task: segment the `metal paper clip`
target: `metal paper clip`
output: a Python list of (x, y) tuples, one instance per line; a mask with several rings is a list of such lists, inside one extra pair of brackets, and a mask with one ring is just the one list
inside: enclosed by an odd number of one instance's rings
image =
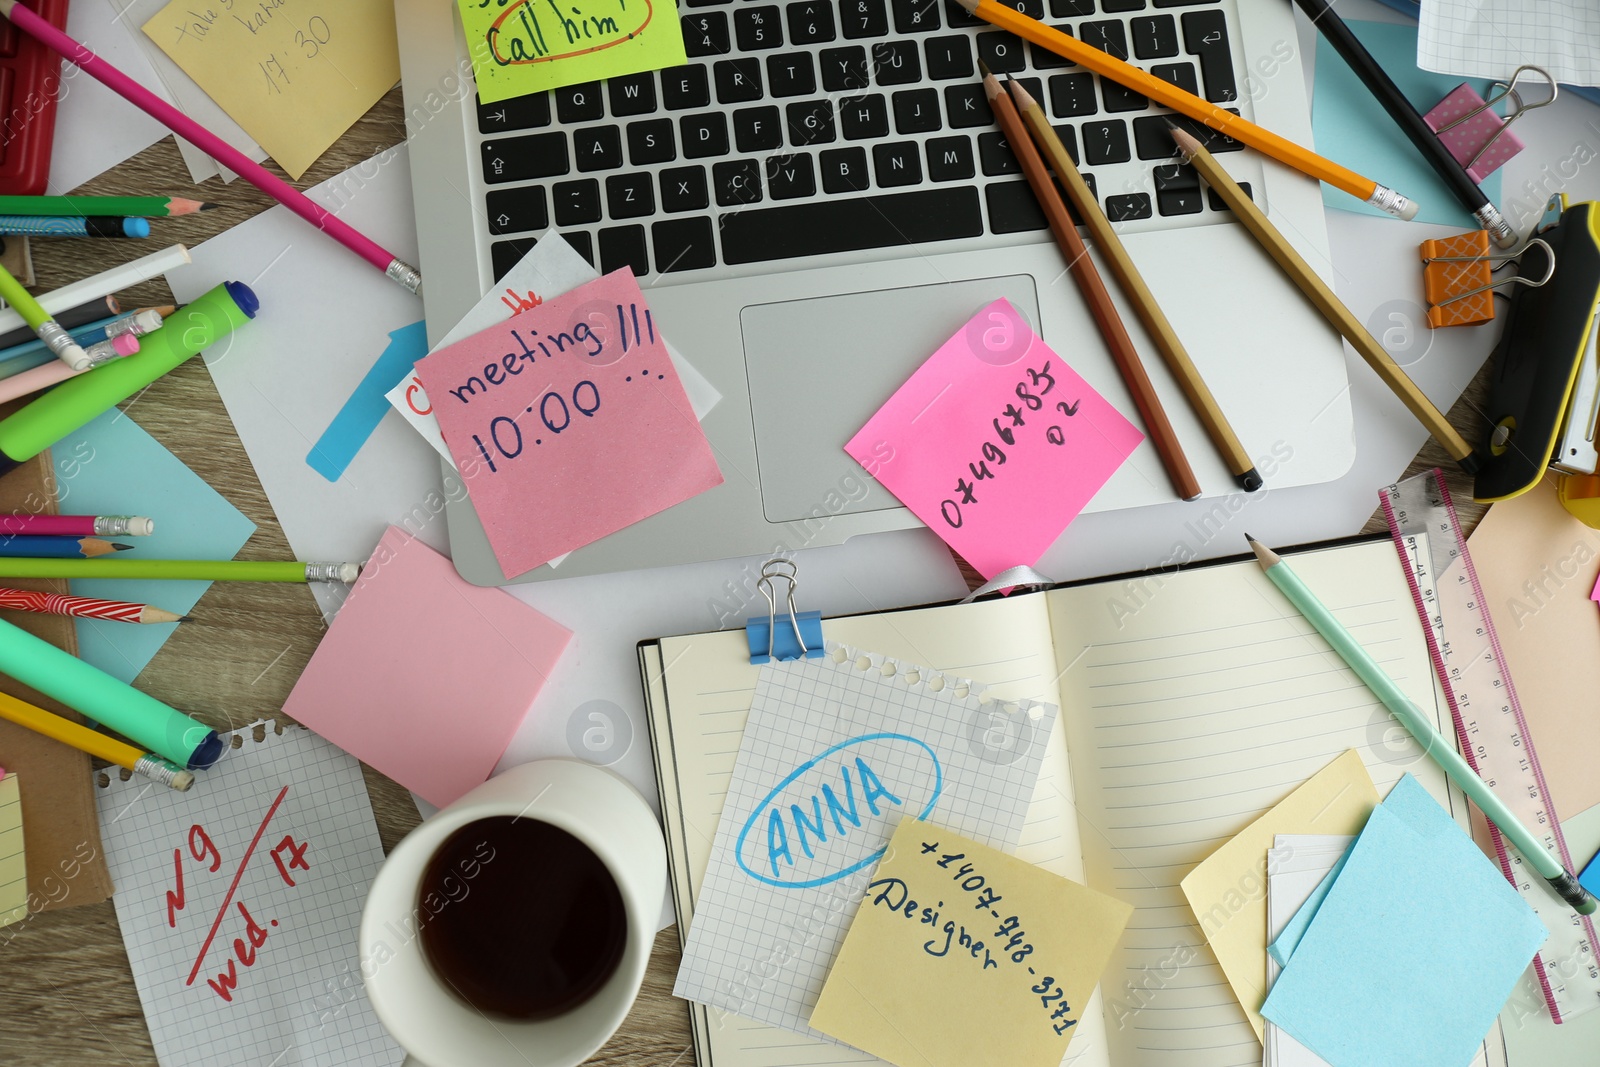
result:
[[(763, 566), (757, 586), (769, 605), (769, 613), (765, 620), (758, 617), (747, 620), (747, 637), (752, 663), (764, 663), (774, 660), (785, 661), (803, 658), (817, 658), (824, 655), (820, 612), (798, 612), (795, 603), (795, 593), (798, 585), (796, 565), (793, 561), (780, 557), (767, 561)], [(786, 580), (788, 584), (785, 601), (792, 640), (788, 634), (779, 639), (779, 607), (775, 584), (776, 580)]]
[[(1470, 170), (1507, 130), (1526, 112), (1544, 107), (1554, 102), (1558, 94), (1558, 87), (1553, 77), (1543, 68), (1536, 65), (1528, 64), (1516, 68), (1510, 81), (1498, 81), (1491, 83), (1491, 89), (1498, 87), (1499, 91), (1486, 99), (1483, 103), (1448, 123), (1437, 128), (1435, 132), (1442, 135), (1457, 126), (1469, 121), (1508, 97), (1511, 101), (1511, 108), (1496, 132), (1478, 148), (1476, 152), (1464, 165), (1464, 169)], [(1526, 71), (1543, 77), (1549, 89), (1549, 97), (1534, 104), (1525, 104), (1516, 88), (1518, 82)]]
[(1548, 283), (1554, 275), (1556, 266), (1554, 253), (1549, 244), (1541, 238), (1533, 238), (1517, 252), (1494, 255), (1470, 256), (1444, 256), (1424, 257), (1423, 264), (1444, 263), (1489, 263), (1491, 271), (1500, 269), (1510, 262), (1517, 262), (1520, 267), (1520, 257), (1536, 244), (1544, 250), (1546, 262), (1544, 276), (1536, 280), (1519, 275), (1499, 280), (1493, 280), (1462, 292), (1454, 293), (1434, 303), (1436, 307), (1459, 301), (1507, 284), (1523, 284), (1532, 287), (1538, 287)]

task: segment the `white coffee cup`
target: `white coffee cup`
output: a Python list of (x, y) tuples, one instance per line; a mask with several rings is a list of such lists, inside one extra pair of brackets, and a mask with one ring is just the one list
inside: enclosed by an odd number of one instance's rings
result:
[[(626, 782), (605, 769), (573, 760), (544, 760), (522, 765), (495, 776), (422, 823), (395, 847), (375, 877), (364, 909), (360, 932), (361, 969), (368, 997), (383, 1025), (408, 1054), (411, 1067), (576, 1067), (600, 1048), (619, 1027), (639, 992), (662, 906), (666, 874), (665, 847), (658, 822), (647, 804)], [(584, 1003), (554, 1018), (530, 1022), (488, 1017), (456, 997), (437, 977), (423, 951), (417, 930), (429, 915), (418, 895), (426, 864), (449, 836), (471, 822), (497, 816), (520, 816), (539, 820), (567, 831), (592, 850), (612, 875), (622, 897), (628, 929), (621, 959), (610, 979)]]

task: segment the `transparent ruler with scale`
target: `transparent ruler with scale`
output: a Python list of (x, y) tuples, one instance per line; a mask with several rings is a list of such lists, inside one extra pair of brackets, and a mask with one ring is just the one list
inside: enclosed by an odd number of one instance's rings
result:
[[(1453, 505), (1437, 469), (1382, 489), (1381, 502), (1423, 624), (1436, 672), (1451, 709), (1462, 754), (1493, 791), (1569, 871), (1573, 866), (1549, 794)], [(1510, 882), (1552, 933), (1531, 965), (1554, 1021), (1558, 1022), (1600, 1007), (1600, 967), (1594, 923), (1562, 901), (1490, 822), (1489, 829), (1498, 863)]]

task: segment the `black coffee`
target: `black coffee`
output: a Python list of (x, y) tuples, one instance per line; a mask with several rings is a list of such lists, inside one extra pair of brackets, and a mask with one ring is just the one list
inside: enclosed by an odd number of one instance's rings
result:
[(599, 990), (614, 972), (622, 956), (628, 926), (620, 891), (604, 864), (584, 843), (560, 828), (529, 818), (502, 816), (473, 821), (448, 837), (425, 867), (419, 890), (422, 947), (435, 972), (467, 1004), (484, 1012), (525, 1021), (549, 1018), (575, 1008)]

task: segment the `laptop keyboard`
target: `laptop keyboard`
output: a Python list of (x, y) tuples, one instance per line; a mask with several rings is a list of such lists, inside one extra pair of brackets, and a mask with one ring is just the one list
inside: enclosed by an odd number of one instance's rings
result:
[[(603, 272), (629, 265), (637, 275), (680, 274), (849, 252), (1045, 231), (1047, 224), (985, 101), (975, 61), (1019, 80), (1042, 105), (1111, 220), (1128, 230), (1194, 224), (1226, 209), (1214, 195), (1203, 199), (1194, 169), (1175, 162), (1168, 123), (1181, 124), (1219, 153), (1243, 147), (1077, 65), (976, 19), (949, 0), (801, 0), (775, 5), (752, 0), (688, 0), (680, 13), (689, 64), (477, 106), (482, 174), (495, 277), (503, 277), (546, 229), (555, 228)], [(1238, 97), (1226, 14), (1219, 0), (1004, 0), (1016, 8), (1237, 113)]]

